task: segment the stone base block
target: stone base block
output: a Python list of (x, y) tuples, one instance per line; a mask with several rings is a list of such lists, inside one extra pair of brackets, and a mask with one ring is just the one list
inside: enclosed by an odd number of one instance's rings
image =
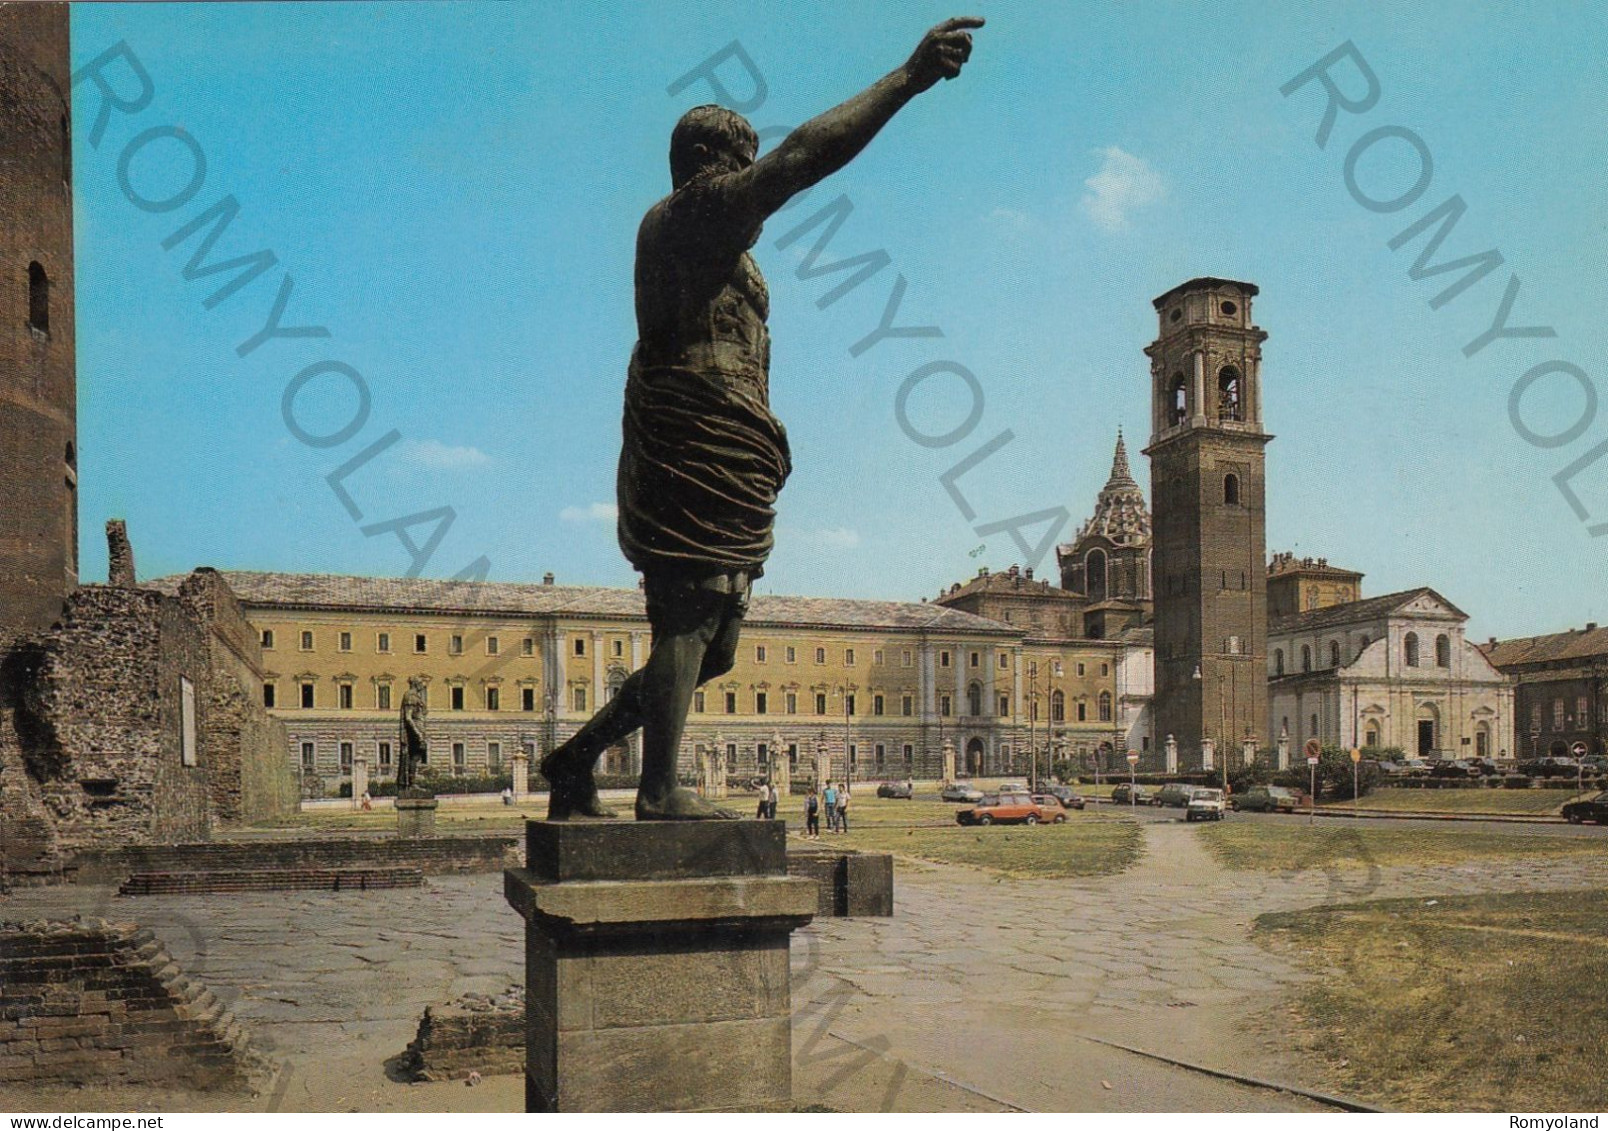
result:
[(786, 875), (785, 835), (780, 822), (673, 824), (527, 823), (529, 868), (505, 872), (505, 895), (526, 920), (526, 1107), (532, 1111), (785, 1111), (791, 1109), (789, 935), (816, 911), (816, 885)]
[(424, 798), (400, 796), (395, 801), (398, 824), (398, 836), (406, 838), (433, 836), (436, 812), (438, 801), (433, 796)]

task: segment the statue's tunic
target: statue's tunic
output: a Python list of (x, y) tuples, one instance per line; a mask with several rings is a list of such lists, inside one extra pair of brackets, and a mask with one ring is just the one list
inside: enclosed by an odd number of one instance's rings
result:
[(700, 176), (651, 208), (639, 230), (635, 282), (639, 338), (631, 359), (625, 395), (622, 450), (618, 469), (619, 539), (626, 558), (645, 574), (711, 575), (721, 572), (758, 576), (773, 546), (774, 503), (792, 465), (785, 430), (770, 411), (768, 397), (768, 297), (764, 280), (747, 251), (758, 239), (762, 220), (746, 214), (723, 176)]

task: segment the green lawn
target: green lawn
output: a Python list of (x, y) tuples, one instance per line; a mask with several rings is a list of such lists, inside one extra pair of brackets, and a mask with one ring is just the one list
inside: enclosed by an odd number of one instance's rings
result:
[(1600, 1070), (1608, 1053), (1608, 998), (1599, 991), (1608, 981), (1608, 891), (1578, 891), (1383, 901), (1260, 916), (1254, 935), (1267, 948), (1288, 954), (1323, 977), (1298, 995), (1293, 1010), (1304, 1060), (1324, 1066), (1328, 1087), (1352, 1096), (1407, 1111), (1601, 1111), (1608, 1107), (1608, 1077)]
[[(1410, 789), (1385, 787), (1374, 791), (1359, 799), (1361, 808), (1378, 810), (1441, 813), (1462, 813), (1477, 812), (1524, 815), (1557, 814), (1562, 805), (1577, 795), (1572, 791), (1545, 789)], [(1322, 807), (1350, 809), (1350, 800), (1325, 803)]]
[(1137, 861), (1142, 850), (1142, 836), (1138, 823), (1125, 818), (1087, 812), (1068, 814), (1068, 821), (1061, 825), (969, 827), (955, 825), (911, 827), (880, 825), (855, 826), (851, 815), (851, 833), (823, 838), (828, 845), (870, 851), (882, 851), (939, 863), (965, 865), (1011, 877), (1058, 878), (1108, 875), (1122, 872)]
[(1338, 827), (1326, 820), (1313, 827), (1301, 821), (1237, 821), (1232, 818), (1200, 830), (1205, 843), (1222, 864), (1234, 870), (1278, 871), (1311, 868), (1454, 864), (1485, 859), (1555, 859), (1587, 856), (1601, 859), (1608, 855), (1608, 844), (1596, 837), (1555, 836), (1521, 832), (1472, 830), (1454, 826), (1430, 829), (1391, 828), (1347, 823)]

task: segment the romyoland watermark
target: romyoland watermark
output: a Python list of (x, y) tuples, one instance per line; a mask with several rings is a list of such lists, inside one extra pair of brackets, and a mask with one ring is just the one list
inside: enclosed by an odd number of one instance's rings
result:
[[(1516, 435), (1533, 447), (1547, 451), (1567, 448), (1584, 439), (1597, 420), (1598, 394), (1593, 380), (1580, 365), (1546, 351), (1526, 357), (1510, 343), (1558, 338), (1551, 325), (1524, 321), (1528, 316), (1514, 314), (1522, 286), (1518, 273), (1510, 271), (1499, 299), (1491, 286), (1477, 291), (1491, 311), (1482, 329), (1462, 347), (1463, 356), (1473, 359), (1498, 342), (1501, 365), (1526, 366), (1514, 380), (1508, 396), (1508, 416)], [(1352, 140), (1341, 165), (1346, 192), (1364, 209), (1384, 216), (1405, 212), (1425, 199), (1435, 179), (1433, 148), (1417, 131), (1395, 123), (1373, 125)], [(1435, 259), (1469, 208), (1461, 193), (1453, 191), (1387, 239), (1389, 250), (1398, 251), (1424, 240), (1406, 273), (1413, 282), (1445, 276), (1443, 287), (1427, 301), (1436, 312), (1457, 301), (1506, 263), (1498, 247), (1450, 258)], [(1280, 86), (1283, 96), (1322, 94), (1322, 114), (1315, 132), (1316, 146), (1327, 151), (1342, 113), (1362, 120), (1379, 104), (1383, 85), (1356, 45), (1348, 39)], [(1577, 453), (1550, 477), (1573, 512), (1593, 538), (1608, 534), (1608, 514), (1592, 512), (1576, 491), (1577, 478), (1608, 454), (1607, 437)], [(1549, 431), (1535, 425), (1524, 413), (1525, 397), (1542, 381), (1577, 385), (1582, 398), (1578, 417), (1566, 426)]]
[[(242, 209), (234, 192), (207, 192), (212, 202), (193, 208), (208, 185), (208, 162), (202, 141), (177, 124), (145, 124), (142, 116), (155, 102), (157, 87), (127, 41), (119, 41), (73, 74), (73, 86), (97, 97), (87, 144), (99, 152), (116, 118), (120, 132), (146, 125), (125, 139), (116, 159), (116, 180), (124, 197), (140, 212), (153, 215), (178, 214), (181, 221), (159, 244), (166, 253), (188, 246), (191, 255), (179, 270), (188, 283), (211, 279), (216, 287), (200, 301), (207, 312), (233, 302), (258, 280), (278, 270), (279, 284), (258, 328), (234, 350), (244, 360), (266, 347), (289, 372), (281, 394), (281, 412), (286, 429), (299, 443), (320, 452), (357, 447), (323, 477), (333, 495), (365, 537), (394, 536), (408, 557), (405, 577), (421, 577), (455, 521), (456, 509), (443, 503), (414, 512), (376, 520), (367, 515), (357, 496), (366, 468), (403, 438), (396, 427), (374, 437), (372, 391), (362, 373), (332, 350), (308, 350), (307, 343), (333, 340), (329, 326), (292, 320), (289, 311), (295, 279), (271, 248), (225, 258), (226, 236)], [(299, 406), (310, 388), (347, 389), (354, 404), (345, 420), (308, 420)], [(482, 581), (490, 574), (490, 560), (482, 554), (452, 577), (453, 581)], [(267, 293), (259, 288), (249, 293), (264, 301)]]
[[(980, 538), (1008, 533), (1028, 566), (1039, 567), (1071, 516), (1066, 507), (1056, 505), (1016, 515), (983, 520), (963, 489), (962, 480), (1016, 439), (1010, 427), (977, 444), (974, 437), (987, 407), (984, 386), (973, 370), (958, 360), (941, 356), (914, 367), (899, 385), (894, 398), (893, 415), (903, 435), (924, 449), (967, 451), (938, 478), (960, 515)], [(826, 251), (855, 209), (848, 194), (840, 194), (773, 240), (773, 247), (784, 251), (814, 232), (813, 242), (794, 270), (800, 282), (846, 273), (815, 302), (822, 311), (895, 264), (887, 249), (878, 248), (826, 262)], [(769, 86), (756, 62), (740, 42), (735, 39), (668, 84), (667, 93), (675, 99), (697, 86), (713, 101), (743, 115), (752, 115), (768, 100)], [(946, 336), (940, 325), (899, 324), (909, 282), (904, 274), (895, 269), (879, 322), (847, 347), (850, 359), (859, 359), (890, 341), (935, 340)], [(958, 383), (965, 390), (965, 409), (947, 429), (930, 431), (911, 418), (911, 401), (928, 382)], [(793, 127), (781, 125), (755, 126), (761, 143), (788, 135)], [(795, 196), (779, 213), (797, 207), (813, 189)], [(1031, 543), (1027, 532), (1042, 527), (1043, 534)]]

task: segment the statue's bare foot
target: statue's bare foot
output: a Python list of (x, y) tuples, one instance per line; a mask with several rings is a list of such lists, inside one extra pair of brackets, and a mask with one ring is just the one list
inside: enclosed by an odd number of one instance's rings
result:
[(742, 816), (737, 812), (716, 806), (707, 801), (692, 790), (684, 787), (677, 787), (661, 797), (654, 798), (639, 792), (635, 807), (636, 820), (645, 821), (739, 820)]
[(574, 817), (605, 819), (618, 817), (617, 811), (602, 806), (591, 769), (565, 769), (559, 756), (565, 748), (561, 747), (541, 762), (540, 771), (550, 784), (548, 820), (567, 820)]

